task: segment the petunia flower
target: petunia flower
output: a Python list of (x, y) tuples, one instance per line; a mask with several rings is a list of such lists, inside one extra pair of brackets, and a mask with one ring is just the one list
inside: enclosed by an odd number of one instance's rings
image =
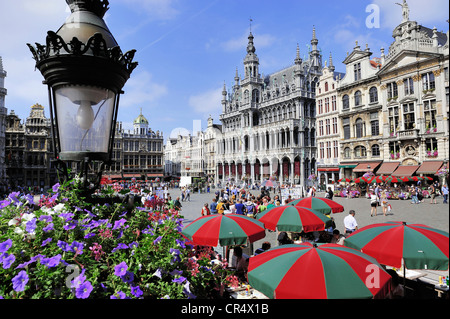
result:
[(52, 238), (48, 238), (42, 242), (41, 247), (43, 247), (47, 245), (48, 243), (52, 241)]
[(138, 298), (142, 296), (143, 294), (143, 293), (139, 286), (131, 286), (131, 292), (134, 296)]
[(5, 241), (0, 243), (0, 253), (3, 253), (9, 250), (9, 249), (12, 245), (12, 241), (13, 240), (9, 239)]
[(5, 269), (9, 269), (14, 262), (16, 258), (15, 257), (13, 254), (6, 254), (7, 256), (3, 258), (2, 257), (3, 268)]
[(89, 281), (85, 281), (77, 288), (76, 289), (76, 297), (79, 299), (84, 299), (88, 298), (93, 289), (92, 285)]
[(19, 274), (12, 279), (13, 286), (13, 290), (17, 292), (20, 292), (25, 290), (25, 287), (29, 280), (29, 278), (26, 272), (26, 271), (23, 270), (19, 272)]
[(120, 277), (125, 275), (128, 268), (127, 264), (124, 262), (121, 263), (115, 266), (115, 271), (114, 273), (115, 275)]

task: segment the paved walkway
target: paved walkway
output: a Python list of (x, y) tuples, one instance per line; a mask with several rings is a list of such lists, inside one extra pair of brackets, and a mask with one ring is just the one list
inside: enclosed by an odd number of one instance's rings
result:
[[(355, 217), (360, 228), (372, 224), (388, 221), (402, 221), (413, 224), (424, 224), (428, 226), (449, 232), (449, 204), (443, 204), (443, 197), (437, 197), (438, 204), (430, 204), (430, 199), (425, 199), (421, 204), (411, 204), (411, 200), (391, 200), (392, 211), (387, 216), (383, 216), (381, 206), (377, 208), (378, 212), (378, 216), (370, 217), (370, 202), (367, 198), (345, 199), (347, 198), (334, 197), (333, 199), (338, 203), (344, 206), (344, 213), (332, 214), (338, 229), (343, 233), (345, 229), (343, 224), (343, 220), (352, 208), (356, 213)], [(182, 202), (182, 214), (185, 218), (184, 224), (186, 225), (201, 216), (201, 208), (206, 203), (210, 204), (215, 192), (212, 189), (212, 193), (191, 193), (191, 197), (190, 202)], [(254, 250), (261, 247), (262, 242), (269, 241), (273, 247), (277, 246), (277, 232), (272, 232), (266, 231), (266, 238), (253, 243)], [(426, 278), (438, 281), (439, 276), (448, 276), (450, 271), (433, 271), (419, 270), (427, 273)], [(173, 199), (181, 195), (180, 189), (171, 189), (169, 192)], [(254, 190), (250, 192), (254, 195), (258, 195), (260, 191)], [(316, 197), (324, 197), (324, 193), (317, 193)]]

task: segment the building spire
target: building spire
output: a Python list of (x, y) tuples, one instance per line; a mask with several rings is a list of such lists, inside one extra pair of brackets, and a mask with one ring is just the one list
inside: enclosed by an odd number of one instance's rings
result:
[(297, 44), (296, 53), (295, 64), (301, 64), (302, 62), (302, 58), (300, 56), (300, 50), (298, 42)]
[(317, 47), (318, 41), (316, 37), (316, 32), (314, 24), (313, 27), (313, 33), (311, 42), (312, 48), (312, 52), (317, 51)]
[(334, 64), (333, 66), (332, 54), (330, 51), (329, 62), (329, 70), (333, 72), (335, 69)]

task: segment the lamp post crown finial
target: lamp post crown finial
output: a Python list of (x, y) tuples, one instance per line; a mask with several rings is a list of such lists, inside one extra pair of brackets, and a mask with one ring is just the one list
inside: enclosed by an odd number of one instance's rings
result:
[(109, 8), (108, 9), (109, 1), (107, 0), (66, 0), (66, 2), (69, 6), (71, 10), (71, 12), (80, 11), (89, 11), (95, 14), (101, 18), (103, 18), (104, 15)]

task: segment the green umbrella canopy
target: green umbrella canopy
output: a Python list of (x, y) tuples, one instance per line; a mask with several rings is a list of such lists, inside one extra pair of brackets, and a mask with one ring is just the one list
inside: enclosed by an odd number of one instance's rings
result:
[(384, 298), (390, 289), (391, 277), (375, 259), (354, 249), (334, 244), (312, 245), (308, 243), (297, 245), (285, 245), (277, 247), (256, 256), (250, 258), (248, 273), (249, 284), (269, 298), (284, 299), (339, 299)]
[(219, 243), (221, 246), (238, 245), (242, 245), (261, 239), (265, 237), (265, 229), (263, 223), (243, 215), (233, 214), (225, 215), (215, 214), (200, 217), (185, 227), (181, 233), (193, 242), (193, 244), (216, 247)]
[(288, 205), (274, 207), (263, 212), (257, 216), (257, 219), (264, 224), (266, 228), (274, 231), (278, 228), (278, 231), (305, 232), (318, 231), (322, 231), (326, 228), (330, 227), (332, 223), (331, 219), (325, 215), (317, 211), (303, 207)]
[(324, 214), (328, 215), (332, 213), (338, 213), (344, 211), (344, 207), (336, 202), (332, 200), (326, 198), (312, 197), (306, 197), (308, 198), (298, 199), (293, 201), (288, 204), (290, 205), (309, 208), (320, 212)]
[(393, 221), (384, 223), (369, 225), (353, 233), (344, 241), (344, 245), (353, 248), (357, 249), (373, 257), (382, 264), (400, 268), (403, 262), (406, 268), (411, 269), (419, 269), (448, 270), (449, 264), (449, 233), (420, 224), (408, 224), (404, 222)]

